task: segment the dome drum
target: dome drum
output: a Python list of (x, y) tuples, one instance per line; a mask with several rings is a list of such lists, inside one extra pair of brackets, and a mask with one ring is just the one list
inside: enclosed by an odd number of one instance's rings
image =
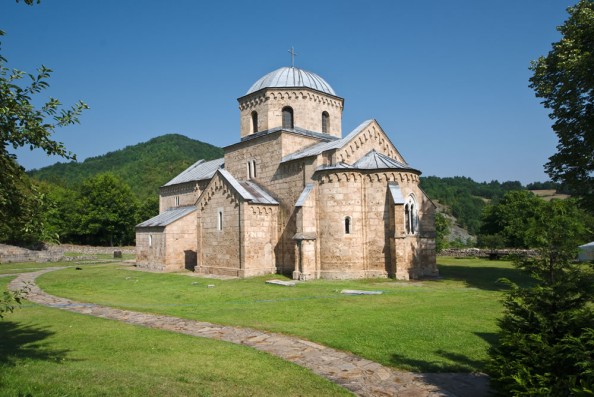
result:
[[(245, 95), (238, 99), (240, 111), (241, 137), (270, 129), (292, 125), (296, 128), (327, 134), (337, 137), (341, 137), (343, 98), (337, 97), (331, 86), (323, 79), (316, 74), (292, 67), (285, 67), (272, 72), (266, 75), (253, 84)], [(292, 123), (283, 122), (283, 109), (292, 111)]]

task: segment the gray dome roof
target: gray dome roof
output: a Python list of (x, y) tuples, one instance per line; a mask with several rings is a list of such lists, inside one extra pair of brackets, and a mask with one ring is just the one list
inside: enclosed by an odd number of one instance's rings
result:
[(307, 87), (332, 95), (336, 96), (336, 95), (333, 89), (325, 80), (315, 73), (294, 67), (283, 67), (269, 73), (261, 78), (252, 85), (245, 95), (247, 95), (264, 88), (285, 87)]

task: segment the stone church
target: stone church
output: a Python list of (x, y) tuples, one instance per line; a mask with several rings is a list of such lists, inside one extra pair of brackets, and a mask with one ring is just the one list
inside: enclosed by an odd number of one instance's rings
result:
[(419, 171), (408, 164), (375, 119), (367, 120), (343, 137), (342, 116), (344, 101), (325, 80), (316, 74), (296, 67), (282, 67), (258, 79), (245, 94), (238, 99), (240, 114), (240, 140), (224, 148), (224, 158), (209, 161), (199, 160), (160, 188), (160, 215), (136, 225), (136, 254), (138, 267), (157, 271), (174, 271), (186, 268), (198, 273), (245, 277), (275, 273), (285, 274), (301, 280), (388, 277), (406, 279), (437, 275), (435, 251), (434, 205), (419, 186)]

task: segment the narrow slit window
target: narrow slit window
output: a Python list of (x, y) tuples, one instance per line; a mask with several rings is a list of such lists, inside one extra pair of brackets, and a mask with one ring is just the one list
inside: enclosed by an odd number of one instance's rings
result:
[(252, 132), (254, 133), (258, 132), (258, 115), (256, 111), (254, 111), (251, 113), (252, 125)]
[(347, 216), (344, 220), (344, 230), (345, 234), (351, 234), (352, 223), (351, 218)]
[(148, 246), (151, 247), (152, 247), (152, 236), (150, 233), (148, 236)]
[(294, 118), (293, 109), (290, 107), (284, 107), (282, 110), (282, 127), (285, 128), (294, 128)]
[(179, 201), (179, 196), (175, 196), (175, 206), (179, 206), (180, 200)]
[(322, 132), (325, 133), (329, 133), (329, 116), (328, 112), (324, 111), (322, 114)]
[(223, 227), (223, 211), (221, 210), (219, 210), (217, 216), (217, 230), (222, 231)]

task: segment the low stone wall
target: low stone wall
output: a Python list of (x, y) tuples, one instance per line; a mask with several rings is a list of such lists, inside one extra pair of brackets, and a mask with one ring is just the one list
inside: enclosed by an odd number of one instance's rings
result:
[[(120, 251), (124, 254), (135, 254), (135, 247), (105, 247), (83, 246), (67, 244), (59, 245), (49, 245), (40, 250), (32, 250), (20, 247), (0, 244), (0, 263), (31, 262), (46, 262), (69, 261), (90, 259), (94, 259), (93, 255), (100, 254), (106, 254), (113, 255), (114, 251)], [(64, 256), (65, 252), (81, 254), (73, 256)]]
[(510, 256), (536, 256), (537, 254), (536, 250), (514, 249), (496, 249), (494, 250), (490, 249), (468, 248), (463, 248), (459, 249), (445, 249), (438, 253), (438, 255), (442, 256), (466, 258), (473, 257), (483, 257), (495, 259)]

